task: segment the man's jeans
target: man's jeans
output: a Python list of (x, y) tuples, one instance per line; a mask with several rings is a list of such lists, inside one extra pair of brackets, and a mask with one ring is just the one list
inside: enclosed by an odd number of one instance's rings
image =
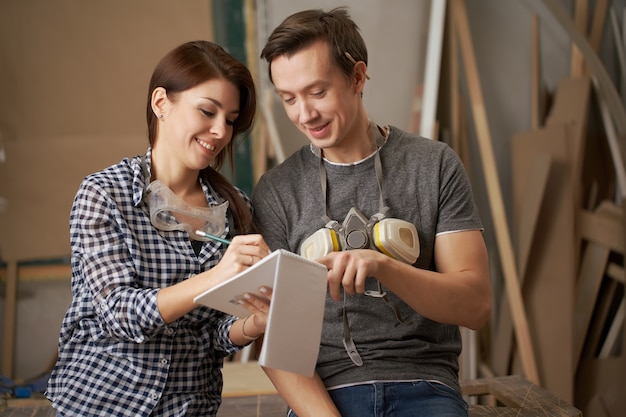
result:
[[(331, 390), (329, 394), (343, 417), (468, 417), (467, 405), (462, 396), (454, 390), (442, 384), (424, 381), (395, 383), (397, 382), (365, 384)], [(297, 417), (293, 411), (289, 410), (287, 417)]]

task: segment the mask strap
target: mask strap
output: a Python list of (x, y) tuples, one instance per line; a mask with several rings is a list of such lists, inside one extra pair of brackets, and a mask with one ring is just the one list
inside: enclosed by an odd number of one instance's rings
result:
[(392, 310), (395, 316), (399, 323), (405, 324), (405, 321), (403, 320), (400, 312), (396, 305), (391, 301), (387, 295), (386, 291), (383, 290), (381, 282), (377, 280), (378, 286), (378, 291), (373, 291), (369, 290), (364, 293), (366, 295), (375, 298), (382, 298), (385, 302)]
[(319, 169), (320, 173), (320, 177), (322, 192), (324, 203), (324, 214), (321, 219), (326, 223), (330, 223), (332, 221), (328, 215), (327, 196), (327, 174), (322, 156), (321, 157), (321, 153), (319, 157), (320, 163)]
[(387, 207), (384, 206), (384, 203), (382, 189), (382, 165), (379, 153), (380, 149), (378, 147), (375, 156), (375, 171), (377, 179), (377, 182), (379, 190), (379, 213), (383, 213), (387, 211)]
[(346, 294), (344, 291), (343, 310), (343, 318), (344, 336), (343, 343), (346, 350), (350, 358), (356, 366), (363, 366), (363, 361), (360, 355), (357, 350), (356, 346), (351, 336), (347, 314), (346, 305)]
[[(351, 335), (347, 313), (346, 304), (346, 294), (344, 291), (343, 316), (343, 327), (344, 335), (343, 344), (345, 349), (353, 363), (357, 366), (363, 366), (363, 361), (358, 351)], [(325, 212), (321, 219), (328, 225), (339, 224), (331, 219), (328, 214), (327, 195), (327, 173), (322, 155), (320, 150), (319, 154), (320, 166), (319, 165), (321, 187), (324, 201), (324, 208)], [(375, 157), (374, 165), (379, 193), (379, 212), (376, 216), (383, 216), (389, 208), (384, 206), (384, 202), (382, 190), (382, 165), (379, 153), (381, 146), (377, 146)], [(366, 292), (366, 295), (382, 298), (385, 302), (393, 311), (398, 321), (404, 325), (404, 322), (398, 309), (388, 298), (382, 287), (381, 283), (377, 279), (378, 285), (378, 292)]]

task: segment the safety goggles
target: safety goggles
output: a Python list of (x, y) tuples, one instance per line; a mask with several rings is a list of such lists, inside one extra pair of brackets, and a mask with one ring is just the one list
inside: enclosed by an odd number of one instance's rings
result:
[(211, 240), (209, 238), (196, 234), (195, 230), (199, 230), (212, 235), (220, 236), (224, 233), (226, 224), (226, 214), (228, 206), (228, 200), (216, 206), (204, 207), (192, 206), (180, 198), (158, 179), (148, 185), (144, 192), (144, 198), (147, 202), (149, 209), (151, 222), (157, 229), (165, 231), (179, 230), (187, 232), (191, 239), (205, 241)]

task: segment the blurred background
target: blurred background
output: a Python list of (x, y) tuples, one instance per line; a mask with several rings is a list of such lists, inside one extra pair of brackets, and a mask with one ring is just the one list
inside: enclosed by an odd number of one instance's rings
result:
[(269, 32), (288, 15), (301, 9), (348, 6), (368, 45), (369, 59), (364, 101), (370, 115), (380, 126), (388, 124), (451, 144), (465, 161), (486, 230), (496, 301), (492, 323), (479, 333), (464, 331), (463, 377), (523, 373), (562, 399), (582, 408), (601, 402), (607, 411), (623, 407), (626, 367), (624, 360), (623, 183), (625, 56), (623, 27), (625, 0), (343, 0), (147, 0), (94, 2), (81, 0), (0, 0), (0, 305), (1, 375), (21, 381), (45, 375), (55, 359), (59, 325), (70, 301), (68, 216), (74, 195), (83, 177), (147, 149), (145, 111), (149, 78), (156, 63), (167, 51), (188, 40), (214, 39), (249, 66), (258, 83), (259, 109), (255, 131), (238, 145), (234, 173), (224, 170), (238, 186), (250, 193), (261, 174), (308, 141), (288, 122), (267, 78), (267, 65), (258, 58)]

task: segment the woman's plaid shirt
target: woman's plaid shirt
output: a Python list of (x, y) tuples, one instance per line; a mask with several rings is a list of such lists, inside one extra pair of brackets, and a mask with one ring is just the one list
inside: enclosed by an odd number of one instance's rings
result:
[[(231, 342), (228, 336), (234, 317), (200, 306), (173, 323), (165, 324), (156, 305), (158, 291), (213, 267), (220, 259), (226, 248), (219, 242), (204, 242), (198, 256), (194, 252), (186, 233), (179, 231), (162, 232), (151, 225), (147, 208), (142, 199), (144, 184), (141, 155), (119, 163), (84, 179), (74, 199), (70, 217), (70, 235), (72, 255), (72, 302), (64, 318), (60, 334), (58, 360), (52, 373), (46, 395), (60, 414), (66, 416), (173, 416), (214, 415), (220, 403), (222, 384), (221, 369), (224, 357), (242, 348)], [(206, 185), (202, 183), (208, 202), (218, 204)], [(149, 148), (145, 158), (149, 170), (150, 152)]]

